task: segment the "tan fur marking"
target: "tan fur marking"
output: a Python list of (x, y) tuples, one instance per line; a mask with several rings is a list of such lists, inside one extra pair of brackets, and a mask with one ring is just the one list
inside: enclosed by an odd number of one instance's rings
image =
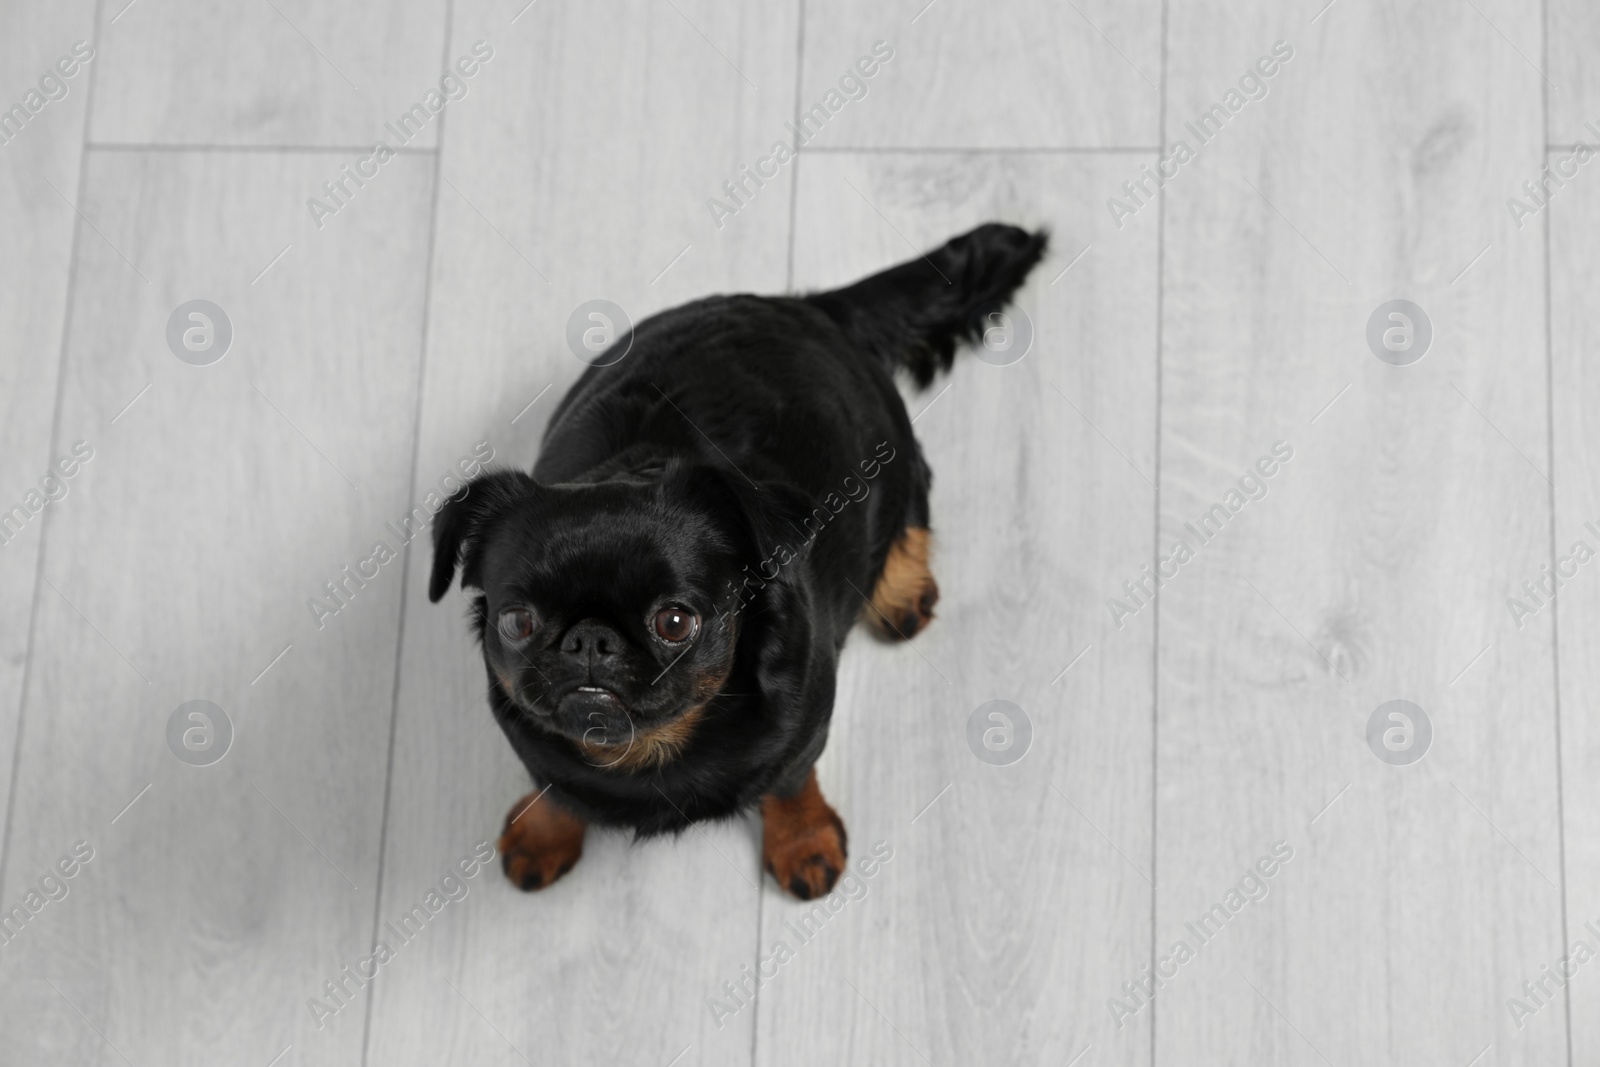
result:
[(565, 811), (538, 792), (523, 797), (508, 813), (504, 830), (498, 843), (503, 869), (509, 880), (525, 891), (541, 889), (563, 876), (581, 857), (586, 824), (580, 818)]
[(847, 855), (847, 838), (843, 823), (821, 794), (813, 768), (801, 789), (792, 797), (764, 796), (761, 803), (763, 818), (763, 860), (765, 868), (788, 893), (802, 900), (814, 899), (830, 892), (844, 868)]
[(694, 698), (701, 702), (670, 722), (636, 733), (630, 742), (616, 745), (602, 745), (579, 740), (578, 747), (597, 765), (606, 769), (616, 768), (626, 771), (637, 771), (667, 763), (679, 755), (703, 717), (706, 705), (719, 693), (730, 675), (734, 659), (734, 646), (731, 642), (726, 662), (700, 678), (693, 687)]
[(891, 548), (871, 598), (871, 606), (863, 608), (862, 617), (886, 640), (910, 639), (934, 618), (933, 609), (940, 593), (929, 568), (931, 534), (927, 528), (908, 526)]
[(676, 758), (688, 741), (703, 715), (704, 704), (691, 709), (672, 721), (637, 732), (630, 742), (616, 745), (603, 745), (580, 740), (577, 745), (593, 762), (602, 767), (634, 771), (662, 764)]

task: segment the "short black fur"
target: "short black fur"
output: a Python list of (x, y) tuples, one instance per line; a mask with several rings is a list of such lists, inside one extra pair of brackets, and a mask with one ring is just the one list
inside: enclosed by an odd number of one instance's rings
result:
[[(440, 600), (459, 566), (463, 586), (478, 588), (473, 619), (483, 647), (492, 709), (516, 752), (557, 803), (591, 822), (630, 827), (645, 835), (682, 829), (696, 820), (733, 816), (769, 793), (785, 795), (800, 787), (826, 740), (839, 653), (895, 542), (908, 526), (927, 526), (930, 476), (892, 376), (901, 367), (921, 386), (951, 365), (958, 341), (975, 338), (1044, 254), (1048, 236), (991, 222), (920, 257), (841, 289), (801, 297), (716, 296), (659, 313), (636, 326), (618, 363), (587, 369), (554, 412), (532, 475), (500, 470), (477, 479), (438, 516), (429, 599)], [(612, 759), (650, 733), (680, 728), (692, 712), (686, 743), (670, 758), (640, 768)], [(691, 617), (699, 621), (691, 639), (673, 643), (660, 634), (664, 612), (667, 630)]]

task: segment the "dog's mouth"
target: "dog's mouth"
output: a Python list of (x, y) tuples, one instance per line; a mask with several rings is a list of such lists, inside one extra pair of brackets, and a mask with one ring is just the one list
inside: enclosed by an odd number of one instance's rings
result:
[(557, 697), (553, 692), (548, 700), (532, 704), (512, 698), (514, 703), (544, 730), (570, 741), (593, 766), (603, 769), (620, 767), (629, 770), (640, 770), (675, 759), (687, 743), (703, 711), (703, 706), (694, 706), (662, 718), (651, 716), (640, 722), (619, 693), (610, 687), (588, 683), (566, 686)]
[(635, 732), (635, 726), (629, 708), (617, 691), (603, 685), (584, 684), (571, 687), (554, 700), (551, 707), (535, 709), (538, 715), (550, 729), (576, 742), (603, 747), (628, 745)]
[(626, 715), (626, 708), (620, 696), (612, 689), (597, 685), (580, 685), (573, 688), (559, 698), (556, 709), (567, 714), (576, 713), (582, 718), (596, 712), (606, 715)]
[(627, 735), (631, 717), (624, 701), (615, 690), (605, 686), (590, 684), (571, 686), (552, 699), (537, 700), (521, 690), (513, 676), (506, 672), (496, 671), (502, 690), (519, 708), (558, 732), (569, 733), (575, 738), (596, 726), (620, 727), (622, 736)]

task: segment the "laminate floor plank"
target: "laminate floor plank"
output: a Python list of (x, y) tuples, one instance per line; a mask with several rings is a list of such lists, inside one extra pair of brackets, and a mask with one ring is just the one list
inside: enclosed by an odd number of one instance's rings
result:
[[(10, 107), (81, 39), (95, 52), (0, 150), (0, 214), (13, 223), (0, 267), (0, 509), (83, 442), (66, 490), (0, 548), (0, 799), (9, 837), (1, 871), (0, 1063), (55, 1064), (1012, 1064), (1585, 1064), (1600, 1056), (1600, 994), (1585, 962), (1564, 989), (1547, 977), (1581, 940), (1600, 952), (1600, 732), (1593, 725), (1600, 563), (1561, 564), (1579, 540), (1600, 551), (1592, 360), (1599, 195), (1587, 161), (1543, 204), (1524, 188), (1590, 136), (1594, 13), (1570, 0), (1533, 15), (1507, 0), (1412, 5), (904, 0), (892, 6), (465, 0), (319, 6), (287, 0), (215, 10), (115, 0), (0, 7), (0, 107)], [(602, 299), (631, 321), (713, 292), (828, 288), (891, 265), (990, 218), (1051, 228), (1054, 246), (990, 341), (1032, 333), (1020, 361), (964, 349), (949, 380), (906, 396), (932, 469), (938, 620), (908, 645), (851, 637), (819, 780), (867, 867), (819, 906), (792, 901), (761, 870), (754, 817), (647, 843), (593, 831), (580, 864), (554, 888), (524, 895), (485, 856), (529, 779), (492, 720), (461, 594), (428, 604), (429, 541), (398, 530), (403, 515), (480, 463), (528, 468), (555, 402), (583, 369), (567, 334)], [(206, 330), (173, 310), (199, 298), (223, 308), (233, 336), (219, 362), (174, 353)], [(1032, 729), (1025, 758), (999, 766), (978, 755), (1006, 726), (978, 709), (996, 699), (1018, 704)], [(225, 758), (199, 767), (205, 723), (173, 714), (193, 699), (220, 705), (233, 732)], [(1422, 359), (1378, 358), (1409, 326), (1377, 309), (1395, 299), (1420, 306), (1430, 334)], [(1426, 756), (1406, 766), (1406, 724), (1373, 713), (1396, 698), (1426, 711)], [(1556, 603), (1535, 589), (1550, 566), (1566, 567)], [(416, 103), (423, 111), (409, 137), (386, 128)], [(407, 151), (363, 164), (376, 138)], [(471, 56), (449, 95), (441, 66)], [(379, 940), (393, 957), (356, 979)]]
[(961, 0), (905, 0), (868, 10), (847, 0), (806, 0), (805, 11), (804, 75), (798, 111), (813, 116), (802, 129), (821, 148), (1148, 148), (1156, 144), (1160, 102), (1162, 5), (1154, 0), (1057, 4), (1026, 0), (979, 4)]
[[(1567, 1054), (1560, 1008), (1519, 1029), (1506, 1004), (1559, 948), (1562, 882), (1551, 631), (1509, 627), (1504, 597), (1547, 556), (1550, 545), (1543, 244), (1537, 229), (1516, 230), (1501, 201), (1542, 159), (1540, 78), (1492, 27), (1518, 18), (1515, 4), (1479, 4), (1488, 20), (1438, 4), (1391, 10), (1345, 3), (1324, 11), (1189, 1), (1171, 8), (1168, 137), (1197, 151), (1166, 185), (1161, 484), (1163, 550), (1184, 538), (1195, 554), (1162, 589), (1158, 692), (1156, 965), (1176, 974), (1155, 994), (1156, 1063), (1559, 1063)], [(1224, 122), (1202, 141), (1194, 129), (1214, 101)], [(1383, 705), (1411, 700), (1427, 717), (1392, 718)], [(1197, 958), (1162, 963), (1181, 939)], [(1221, 505), (1206, 536), (1188, 528)], [(1194, 926), (1219, 902), (1225, 909), (1197, 934)]]
[[(1555, 515), (1550, 555), (1544, 559), (1559, 576), (1551, 580), (1542, 567), (1531, 567), (1506, 594), (1507, 630), (1519, 637), (1556, 630), (1558, 640), (1563, 812), (1567, 897), (1566, 946), (1548, 954), (1552, 970), (1559, 972), (1559, 957), (1572, 956), (1578, 968), (1565, 990), (1571, 1013), (1572, 1064), (1588, 1063), (1600, 1056), (1600, 988), (1586, 963), (1600, 945), (1600, 791), (1594, 770), (1600, 766), (1600, 728), (1593, 711), (1600, 683), (1595, 646), (1600, 634), (1600, 583), (1596, 583), (1594, 556), (1600, 549), (1600, 440), (1596, 420), (1600, 383), (1593, 361), (1600, 325), (1592, 295), (1600, 265), (1588, 236), (1600, 218), (1600, 185), (1581, 184), (1549, 207), (1551, 333)], [(1520, 990), (1517, 995), (1539, 1010), (1527, 1027), (1554, 1028), (1558, 1009), (1536, 1006)], [(1534, 582), (1537, 601), (1519, 586), (1522, 580)], [(1559, 580), (1554, 604), (1544, 591)], [(1552, 163), (1568, 153), (1551, 152)], [(1513, 615), (1523, 626), (1514, 632)], [(1546, 987), (1553, 994), (1560, 982)]]
[(402, 5), (373, 0), (325, 4), (304, 0), (273, 0), (221, 5), (171, 3), (166, 0), (106, 0), (102, 16), (101, 63), (91, 141), (118, 144), (369, 147), (380, 138), (391, 148), (435, 146), (439, 111), (472, 91), (474, 78), (457, 76), (452, 84), (441, 84), (449, 66), (464, 56), (475, 67), (469, 43), (447, 56), (441, 50), (447, 7), (445, 0), (413, 0)]
[[(1121, 156), (866, 154), (803, 158), (798, 208), (797, 283), (805, 289), (841, 284), (993, 218), (1053, 229), (1054, 253), (1035, 270), (1010, 321), (990, 323), (992, 345), (1027, 345), (989, 356), (1003, 367), (963, 351), (949, 380), (907, 400), (933, 474), (934, 571), (942, 589), (937, 621), (907, 645), (888, 647), (859, 632), (846, 649), (829, 745), (819, 766), (820, 783), (849, 826), (853, 861), (869, 861), (819, 907), (767, 892), (759, 952), (775, 976), (760, 989), (757, 1058), (761, 1064), (1066, 1063), (1093, 1044), (1095, 1062), (1133, 1064), (1150, 1060), (1147, 1019), (1114, 1036), (1102, 1006), (1106, 984), (1134, 977), (1150, 953), (1152, 612), (1113, 627), (1102, 604), (1110, 576), (1134, 578), (1152, 556), (1157, 228), (1153, 212), (1117, 232), (1097, 200), (1142, 161)], [(1022, 708), (996, 720), (980, 708), (997, 699)], [(986, 733), (990, 739), (1006, 766), (980, 759)]]
[[(705, 202), (767, 152), (792, 111), (797, 10), (746, 6), (730, 13), (708, 3), (626, 3), (602, 8), (539, 4), (501, 31), (499, 5), (457, 3), (453, 40), (488, 36), (498, 53), (469, 98), (450, 112), (444, 139), (426, 378), (414, 492), (420, 499), (481, 442), (498, 466), (530, 467), (554, 404), (585, 367), (566, 343), (568, 319), (587, 300), (609, 299), (636, 322), (652, 312), (718, 290), (782, 291), (787, 273), (791, 162), (760, 186), (749, 180), (738, 210), (716, 219)], [(516, 1062), (742, 1064), (750, 1062), (752, 1014), (718, 1031), (704, 1009), (706, 990), (753, 958), (760, 887), (757, 823), (742, 820), (636, 845), (624, 834), (591, 829), (580, 864), (554, 887), (529, 895), (511, 886), (496, 865), (481, 875), (452, 923), (413, 947), (377, 984), (367, 1062), (512, 1063)], [(493, 839), (530, 781), (487, 709), (483, 660), (466, 627), (466, 600), (455, 591), (437, 606), (425, 600), (430, 555), (421, 542), (411, 555), (381, 909), (385, 920), (402, 911), (478, 840)]]
[[(1550, 0), (1545, 9), (1544, 41), (1539, 40), (1540, 20), (1516, 9), (1503, 18), (1496, 18), (1495, 24), (1527, 59), (1530, 67), (1537, 63), (1544, 76), (1549, 108), (1548, 133), (1551, 145), (1600, 144), (1600, 76), (1594, 69), (1593, 58), (1600, 47), (1600, 11), (1580, 0)], [(1520, 188), (1506, 191), (1504, 195), (1527, 198)]]
[[(432, 169), (420, 156), (395, 159), (353, 208), (318, 233), (302, 205), (330, 166), (325, 154), (89, 152), (58, 440), (93, 452), (48, 528), (7, 873), (0, 892), (6, 910), (65, 891), (19, 924), (0, 964), (0, 1061), (39, 1064), (267, 1062), (292, 1043), (296, 1064), (353, 1063), (361, 1055), (361, 1010), (318, 1021), (307, 1004), (371, 939), (397, 640), (400, 568), (392, 562), (365, 581), (341, 575), (372, 555), (387, 518), (404, 513), (414, 432)], [(319, 622), (308, 605), (328, 581), (347, 582), (344, 607)], [(176, 308), (198, 298), (214, 306), (175, 319)], [(52, 870), (65, 858), (73, 878)]]
[[(10, 223), (7, 254), (0, 258), (0, 827), (5, 827), (42, 537), (48, 512), (69, 499), (75, 484), (55, 469), (52, 433), (70, 269), (84, 123), (92, 73), (72, 55), (73, 44), (94, 39), (94, 3), (81, 1), (44, 7), (13, 4), (0, 7), (0, 68), (17, 76), (7, 84), (17, 95), (3, 107), (22, 106), (22, 120), (9, 111), (0, 117), (0, 213)], [(4, 870), (4, 839), (0, 836), (0, 871)]]

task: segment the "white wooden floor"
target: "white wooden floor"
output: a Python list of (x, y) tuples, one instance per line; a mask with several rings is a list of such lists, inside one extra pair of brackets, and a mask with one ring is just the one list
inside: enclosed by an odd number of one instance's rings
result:
[[(1600, 544), (1600, 166), (1563, 165), (1576, 143), (1600, 141), (1600, 12), (1585, 0), (1078, 0), (713, 3), (709, 0), (252, 0), (226, 5), (157, 0), (0, 1), (0, 108), (40, 106), (0, 152), (0, 509), (38, 507), (0, 552), (0, 907), (0, 1065), (638, 1064), (1471, 1065), (1600, 1064), (1600, 563), (1560, 560)], [(793, 933), (805, 911), (761, 875), (753, 821), (639, 846), (597, 833), (572, 876), (532, 896), (471, 861), (528, 780), (490, 719), (460, 600), (426, 603), (423, 541), (406, 550), (390, 528), (477, 447), (526, 466), (557, 397), (583, 369), (562, 340), (573, 308), (601, 297), (640, 317), (710, 291), (792, 291), (850, 281), (991, 217), (1052, 228), (1055, 248), (1020, 298), (1036, 336), (1027, 358), (1002, 368), (964, 357), (944, 391), (908, 397), (936, 476), (940, 620), (910, 646), (850, 645), (821, 780), (861, 854), (893, 852), (810, 940)], [(708, 206), (881, 41), (893, 52), (811, 142), (719, 227)], [(1025, 708), (1034, 736), (1024, 760), (993, 767), (968, 749), (968, 716), (994, 698)], [(1425, 310), (1433, 340), (1420, 362), (1391, 366), (1368, 347), (1368, 317), (1395, 298)], [(1419, 704), (1433, 726), (1426, 757), (1401, 767), (1368, 747), (1368, 719), (1392, 698)], [(219, 362), (181, 362), (166, 339), (173, 310), (198, 298), (224, 309), (233, 339)], [(221, 707), (233, 736), (220, 762), (191, 766), (168, 745), (169, 720), (195, 699)], [(383, 541), (399, 553), (320, 626), (306, 603)], [(1185, 538), (1197, 549), (1151, 603), (1118, 620), (1108, 605)], [(381, 139), (398, 148), (333, 215), (307, 208)], [(452, 101), (403, 145), (389, 128), (461, 61)], [(1255, 496), (1204, 546), (1187, 529), (1241, 484)], [(1155, 198), (1125, 193), (1181, 141), (1193, 151)], [(1190, 127), (1244, 79), (1236, 113), (1203, 145)], [(1546, 165), (1567, 167), (1546, 208), (1523, 189)], [(1238, 912), (1211, 938), (1191, 928), (1233, 892)], [(406, 940), (391, 930), (432, 891), (439, 909)], [(1553, 604), (1524, 591), (1553, 565), (1569, 576)], [(772, 977), (747, 1008), (726, 991), (760, 966)], [(395, 951), (366, 986), (351, 978), (378, 939)], [(1149, 1004), (1132, 991), (1155, 966), (1169, 976)]]

